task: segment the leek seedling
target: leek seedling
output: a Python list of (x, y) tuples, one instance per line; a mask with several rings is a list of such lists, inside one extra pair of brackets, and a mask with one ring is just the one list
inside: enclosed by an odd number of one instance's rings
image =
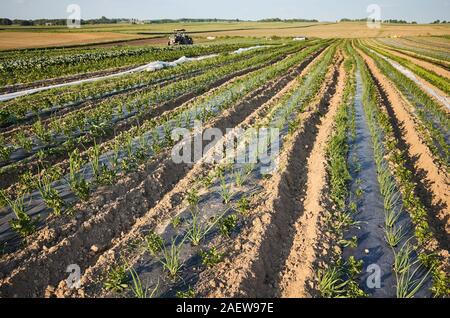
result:
[(124, 139), (125, 137), (125, 147), (127, 154), (128, 159), (133, 157), (133, 137), (130, 133), (126, 133)]
[(110, 164), (112, 170), (118, 172), (119, 170), (120, 149), (120, 144), (117, 142), (115, 142), (113, 148), (112, 155), (111, 155), (109, 160)]
[(86, 201), (89, 197), (90, 187), (87, 181), (83, 177), (78, 174), (80, 169), (84, 163), (84, 161), (79, 154), (77, 150), (74, 150), (69, 157), (69, 184), (72, 190), (82, 201)]
[(406, 234), (402, 226), (398, 227), (394, 226), (393, 227), (389, 227), (385, 229), (385, 237), (387, 242), (391, 247), (395, 247), (400, 243), (402, 239), (405, 235)]
[(400, 211), (395, 210), (397, 209), (386, 210), (385, 208), (385, 224), (386, 228), (393, 228), (398, 220), (400, 216)]
[(143, 299), (148, 298), (147, 296), (147, 292), (148, 292), (147, 288), (144, 288), (142, 283), (136, 270), (132, 268), (131, 270), (130, 268), (130, 273), (132, 278), (133, 284), (132, 288), (131, 288), (136, 298)]
[(241, 187), (245, 183), (246, 179), (244, 175), (242, 170), (238, 169), (240, 170), (235, 171), (234, 175), (235, 177), (235, 183), (237, 187)]
[(319, 286), (318, 288), (320, 292), (323, 297), (328, 298), (337, 297), (345, 293), (345, 288), (346, 282), (341, 279), (341, 273), (338, 267), (333, 266), (327, 270), (319, 272), (318, 277)]
[(89, 157), (91, 162), (91, 165), (95, 179), (99, 182), (101, 177), (101, 172), (100, 153), (100, 149), (99, 145), (95, 143), (89, 153)]
[(410, 267), (410, 258), (413, 251), (413, 248), (407, 241), (400, 249), (397, 254), (394, 248), (394, 263), (393, 267), (394, 271), (398, 274), (402, 274), (406, 272)]
[(255, 164), (252, 163), (248, 163), (244, 165), (244, 173), (247, 175), (251, 174), (253, 171), (255, 167)]
[(159, 287), (159, 280), (158, 282), (153, 290), (149, 293), (149, 289), (144, 287), (141, 281), (137, 272), (133, 268), (129, 270), (132, 278), (133, 284), (132, 288), (131, 288), (136, 298), (144, 299), (147, 298), (153, 298), (157, 291)]
[(165, 269), (168, 271), (171, 278), (175, 279), (178, 273), (183, 265), (180, 259), (180, 253), (185, 240), (185, 237), (181, 242), (177, 244), (176, 239), (172, 239), (172, 243), (168, 249), (163, 243), (163, 253), (162, 251), (163, 256), (160, 261)]
[(193, 246), (198, 246), (203, 238), (204, 238), (214, 226), (214, 222), (213, 224), (206, 227), (202, 224), (198, 215), (198, 213), (191, 213), (192, 219), (191, 227), (190, 228), (186, 235), (186, 238), (190, 241)]
[(232, 195), (232, 194), (228, 186), (224, 177), (222, 179), (221, 177), (220, 190), (220, 194), (222, 198), (224, 204), (228, 205), (230, 202)]
[[(419, 275), (419, 271), (422, 267), (418, 264), (418, 260), (417, 260), (411, 264), (409, 264), (407, 268), (405, 268), (403, 272), (399, 274), (396, 273), (397, 284), (396, 289), (396, 294), (397, 298), (413, 298), (416, 293), (422, 288), (428, 277), (431, 270), (431, 268), (427, 273), (422, 276), (422, 278), (418, 277)], [(417, 267), (412, 271), (411, 270), (413, 266)]]

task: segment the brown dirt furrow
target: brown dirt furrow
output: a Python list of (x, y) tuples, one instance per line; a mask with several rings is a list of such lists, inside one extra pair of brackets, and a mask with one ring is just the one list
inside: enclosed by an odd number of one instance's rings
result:
[[(0, 282), (0, 295), (4, 297), (9, 296), (43, 296), (45, 289), (49, 284), (54, 286), (67, 277), (66, 268), (69, 264), (78, 264), (83, 271), (96, 262), (101, 252), (106, 250), (113, 244), (113, 240), (125, 235), (132, 227), (137, 219), (142, 216), (159, 202), (191, 169), (193, 165), (185, 164), (176, 164), (170, 159), (170, 150), (158, 156), (155, 160), (140, 171), (126, 177), (113, 188), (98, 191), (96, 196), (87, 204), (77, 206), (77, 214), (75, 218), (63, 220), (59, 219), (38, 233), (34, 246), (30, 246), (26, 251), (21, 251), (16, 254), (8, 255), (7, 260), (2, 260), (2, 272), (7, 265), (9, 275)], [(214, 121), (214, 126), (224, 130), (230, 127), (234, 127), (257, 108), (269, 100), (298, 75), (312, 61), (311, 57), (283, 76), (264, 85), (233, 106), (230, 110), (218, 116)], [(96, 254), (90, 250), (93, 244), (99, 248)], [(28, 277), (34, 277), (32, 285)]]
[(277, 279), (290, 249), (294, 232), (292, 227), (301, 212), (302, 202), (301, 194), (305, 179), (305, 170), (307, 158), (314, 143), (318, 125), (322, 114), (326, 113), (329, 100), (334, 93), (335, 85), (338, 73), (337, 69), (331, 69), (316, 99), (299, 115), (302, 125), (289, 139), (285, 145), (282, 154), (278, 157), (279, 167), (271, 179), (263, 182), (262, 186), (265, 190), (252, 203), (254, 214), (254, 218), (234, 241), (231, 254), (225, 261), (214, 268), (213, 272), (205, 273), (197, 287), (198, 295), (206, 297), (270, 297), (279, 296)]
[(315, 262), (315, 247), (317, 240), (317, 232), (320, 231), (319, 216), (324, 213), (324, 207), (321, 201), (324, 190), (326, 186), (326, 147), (332, 131), (335, 117), (340, 103), (341, 103), (345, 86), (346, 74), (342, 64), (339, 73), (338, 83), (335, 94), (331, 100), (328, 112), (322, 120), (311, 154), (308, 160), (307, 182), (306, 189), (306, 197), (304, 201), (304, 210), (303, 214), (295, 224), (296, 233), (291, 251), (281, 274), (280, 292), (282, 297), (290, 298), (309, 297), (306, 285), (314, 277), (314, 271), (311, 265)]
[(418, 186), (418, 191), (417, 195), (421, 198), (422, 202), (427, 208), (429, 221), (436, 238), (440, 243), (442, 249), (448, 251), (450, 247), (449, 243), (450, 223), (450, 181), (445, 169), (438, 167), (429, 149), (420, 135), (417, 127), (419, 124), (416, 117), (411, 112), (412, 107), (397, 89), (393, 83), (377, 68), (375, 62), (361, 51), (358, 50), (359, 54), (363, 57), (379, 89), (383, 100), (394, 127), (394, 132), (401, 145), (407, 150), (408, 156), (407, 160), (409, 163), (411, 171), (415, 171), (415, 180)]

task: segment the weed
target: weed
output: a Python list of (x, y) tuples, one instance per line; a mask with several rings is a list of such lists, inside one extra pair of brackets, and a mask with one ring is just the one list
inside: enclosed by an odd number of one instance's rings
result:
[(164, 245), (164, 241), (163, 240), (159, 235), (152, 231), (146, 235), (144, 239), (145, 241), (145, 247), (146, 249), (151, 255), (156, 256), (162, 249)]
[(8, 161), (13, 151), (12, 147), (8, 146), (3, 136), (0, 135), (0, 160), (3, 161)]
[(352, 248), (356, 248), (358, 245), (358, 240), (356, 236), (354, 236), (349, 240), (342, 239), (337, 243), (342, 246), (344, 248), (348, 248), (348, 247)]
[(237, 225), (239, 218), (234, 214), (231, 215), (225, 218), (220, 219), (218, 223), (219, 232), (220, 232), (222, 236), (229, 238), (233, 230)]
[(127, 284), (128, 279), (126, 266), (124, 265), (120, 265), (113, 267), (109, 272), (106, 280), (104, 284), (105, 289), (111, 291), (119, 293), (123, 292), (127, 287), (128, 289), (128, 282)]
[(361, 198), (363, 196), (364, 192), (365, 191), (361, 188), (359, 188), (355, 191), (355, 195), (359, 198)]
[(44, 126), (41, 120), (38, 120), (33, 124), (32, 129), (35, 135), (40, 139), (42, 143), (46, 144), (50, 143), (50, 142), (52, 138), (50, 131)]
[(202, 259), (202, 264), (207, 267), (210, 268), (214, 267), (216, 264), (220, 263), (223, 257), (223, 254), (218, 252), (216, 248), (217, 247), (214, 247), (208, 251), (202, 251), (201, 250), (200, 255)]
[(25, 151), (30, 152), (31, 152), (33, 148), (33, 144), (30, 138), (29, 138), (25, 135), (24, 131), (20, 131), (15, 134), (14, 139), (15, 143), (19, 146), (23, 148)]
[(176, 293), (176, 297), (182, 299), (184, 298), (185, 299), (195, 298), (195, 292), (190, 286), (189, 289), (186, 291), (179, 291)]
[(80, 174), (79, 176), (79, 171), (84, 163), (84, 161), (81, 157), (77, 150), (74, 150), (71, 154), (69, 158), (69, 184), (73, 192), (83, 201), (87, 201), (89, 197), (90, 193), (90, 186), (88, 182)]
[(4, 191), (0, 191), (0, 196), (1, 200), (6, 202), (6, 204), (10, 206), (12, 210), (16, 217), (17, 218), (10, 221), (11, 228), (22, 237), (26, 237), (30, 235), (35, 232), (36, 226), (36, 222), (32, 220), (32, 218), (25, 212), (24, 199), (23, 195), (19, 197), (15, 200), (12, 200)]
[(186, 193), (186, 199), (191, 209), (196, 209), (200, 200), (199, 192), (198, 192), (197, 188), (194, 187)]
[(250, 204), (248, 198), (245, 196), (243, 196), (238, 200), (237, 205), (237, 209), (240, 214), (244, 216), (247, 216), (249, 212), (250, 206)]
[(37, 187), (44, 201), (49, 208), (53, 209), (53, 213), (58, 216), (62, 214), (62, 211), (65, 205), (64, 201), (61, 197), (59, 193), (52, 185), (52, 176), (44, 172), (38, 175)]
[(175, 216), (171, 221), (171, 223), (174, 229), (178, 229), (179, 228), (183, 221), (181, 217), (179, 216)]

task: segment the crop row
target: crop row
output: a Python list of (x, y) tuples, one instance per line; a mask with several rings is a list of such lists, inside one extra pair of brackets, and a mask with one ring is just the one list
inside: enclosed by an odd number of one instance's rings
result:
[(413, 106), (416, 114), (424, 127), (420, 130), (424, 136), (428, 146), (434, 155), (446, 166), (448, 166), (450, 155), (446, 138), (449, 134), (450, 124), (450, 119), (448, 115), (438, 103), (419, 88), (416, 83), (397, 70), (386, 61), (363, 46), (359, 46), (363, 51), (372, 58), (383, 73), (388, 74), (390, 78)]
[(432, 71), (426, 69), (416, 64), (405, 59), (389, 53), (387, 51), (377, 47), (370, 46), (371, 49), (397, 62), (401, 65), (407, 68), (433, 85), (440, 89), (448, 95), (450, 95), (450, 84), (448, 80), (438, 75)]
[(168, 69), (152, 72), (141, 72), (124, 75), (116, 78), (112, 78), (78, 85), (52, 89), (39, 93), (17, 98), (8, 102), (2, 103), (0, 111), (0, 126), (4, 126), (18, 122), (33, 115), (42, 117), (43, 113), (52, 113), (60, 109), (77, 105), (87, 101), (97, 100), (121, 93), (177, 79), (187, 78), (215, 67), (221, 66), (254, 56), (260, 50), (256, 50), (237, 55), (221, 55), (217, 57), (180, 65), (176, 68)]
[(414, 58), (418, 59), (443, 68), (444, 69), (449, 70), (450, 68), (450, 64), (444, 61), (436, 59), (423, 55), (416, 53), (392, 46), (390, 46), (385, 43), (380, 41), (381, 40), (376, 40), (375, 42), (377, 46), (381, 46), (383, 48), (391, 50), (411, 57)]
[[(440, 259), (429, 246), (430, 241), (434, 239), (428, 220), (426, 208), (416, 194), (417, 185), (413, 179), (413, 172), (407, 168), (406, 161), (407, 155), (405, 151), (400, 149), (388, 114), (380, 100), (379, 92), (367, 67), (360, 56), (356, 56), (361, 71), (364, 85), (364, 104), (366, 116), (371, 131), (374, 144), (375, 159), (377, 164), (380, 187), (385, 200), (384, 204), (386, 216), (386, 239), (393, 249), (395, 256), (395, 261), (393, 265), (397, 280), (397, 297), (412, 297), (423, 286), (425, 279), (420, 273), (418, 259), (432, 274), (433, 285), (432, 290), (435, 296), (444, 296), (449, 294), (449, 279), (441, 267)], [(415, 240), (409, 239), (403, 246), (399, 246), (406, 234), (406, 229), (399, 227), (395, 227), (400, 211), (397, 207), (397, 200), (401, 200), (401, 204), (408, 213), (414, 228)], [(418, 258), (413, 257), (417, 254)]]
[(440, 61), (444, 63), (448, 63), (449, 61), (448, 54), (440, 52), (434, 51), (428, 47), (427, 48), (408, 45), (405, 43), (401, 42), (397, 40), (387, 39), (380, 39), (379, 41), (393, 48), (403, 50), (417, 54)]
[(92, 49), (78, 53), (72, 50), (71, 54), (67, 54), (56, 56), (39, 56), (39, 54), (23, 58), (17, 56), (16, 58), (4, 60), (0, 62), (0, 86), (22, 83), (29, 83), (38, 80), (61, 77), (61, 74), (68, 75), (79, 74), (115, 68), (129, 67), (148, 63), (152, 61), (168, 61), (175, 60), (183, 56), (197, 56), (223, 52), (229, 52), (242, 47), (242, 43), (230, 44), (202, 46), (160, 48), (148, 47), (136, 48), (98, 49)]
[(339, 252), (334, 255), (328, 266), (317, 270), (318, 289), (322, 297), (335, 298), (341, 298), (365, 297), (368, 295), (359, 287), (358, 278), (362, 271), (363, 261), (352, 256), (345, 260), (342, 255), (342, 249), (349, 246), (356, 247), (357, 239), (345, 240), (344, 235), (349, 229), (360, 226), (358, 221), (354, 221), (354, 216), (357, 211), (357, 205), (353, 199), (356, 195), (352, 193), (350, 187), (353, 180), (350, 171), (349, 155), (350, 151), (349, 141), (356, 138), (354, 122), (355, 71), (355, 60), (349, 48), (349, 41), (344, 48), (347, 56), (344, 66), (347, 77), (342, 101), (338, 109), (335, 120), (335, 127), (327, 146), (326, 154), (328, 159), (327, 168), (329, 187), (329, 195), (333, 208), (328, 209), (327, 227), (333, 234), (333, 239), (339, 247)]
[[(26, 135), (22, 130), (18, 132), (9, 140), (16, 143), (2, 146), (3, 159), (7, 159), (7, 155), (22, 149), (28, 153), (26, 157), (42, 149), (55, 148), (58, 144), (69, 145), (87, 142), (86, 138), (94, 139), (102, 136), (113, 128), (116, 123), (134, 116), (141, 116), (151, 113), (153, 108), (170, 100), (188, 93), (201, 93), (210, 85), (221, 78), (247, 68), (252, 68), (265, 65), (269, 61), (274, 60), (285, 53), (284, 49), (257, 55), (248, 59), (213, 69), (193, 78), (175, 82), (166, 86), (152, 90), (124, 96), (119, 96), (100, 102), (95, 108), (76, 111), (60, 118), (51, 119), (45, 127), (39, 120)], [(71, 148), (62, 147), (67, 151), (71, 151)]]
[[(256, 136), (256, 130), (247, 129), (245, 134), (240, 136), (236, 146), (237, 151), (233, 157), (229, 157), (209, 167), (210, 172), (193, 184), (190, 190), (185, 193), (182, 204), (178, 205), (170, 221), (171, 225), (162, 231), (146, 229), (141, 242), (135, 246), (142, 246), (139, 264), (152, 264), (148, 266), (136, 266), (125, 259), (121, 259), (106, 273), (103, 286), (107, 291), (119, 294), (130, 292), (136, 297), (143, 297), (149, 293), (161, 295), (173, 294), (179, 297), (195, 296), (195, 293), (189, 281), (179, 284), (179, 280), (187, 276), (185, 272), (192, 270), (192, 260), (199, 256), (200, 262), (198, 272), (213, 268), (224, 259), (224, 251), (219, 247), (225, 245), (233, 233), (237, 233), (251, 213), (250, 205), (251, 195), (257, 195), (264, 163), (263, 162), (242, 164), (235, 162), (238, 158), (257, 158), (259, 154), (273, 148), (269, 139), (260, 147), (251, 149), (247, 146)], [(310, 73), (299, 79), (289, 91), (267, 111), (267, 115), (245, 128), (271, 127), (280, 129), (280, 140), (284, 143), (295, 132), (295, 128), (302, 124), (298, 116), (324, 84), (325, 75), (335, 54), (335, 46), (328, 50), (320, 61), (312, 68)], [(165, 272), (163, 277), (156, 277), (160, 283), (155, 286), (149, 286), (142, 283), (144, 275), (159, 275), (161, 269)], [(127, 273), (131, 273), (133, 282), (129, 282)], [(274, 170), (264, 170), (268, 176)], [(232, 132), (227, 137), (235, 138)], [(189, 261), (184, 257), (189, 254)]]
[[(319, 48), (325, 46), (322, 44), (301, 52), (273, 65), (251, 73), (218, 89), (211, 93), (200, 97), (193, 102), (178, 108), (166, 116), (144, 122), (140, 125), (118, 135), (115, 139), (101, 145), (94, 145), (82, 155), (78, 152), (72, 153), (70, 160), (68, 182), (73, 191), (78, 197), (87, 199), (95, 184), (111, 184), (121, 172), (125, 173), (136, 168), (138, 163), (158, 153), (164, 148), (172, 145), (171, 132), (174, 127), (182, 127), (192, 129), (194, 119), (206, 121), (214, 117), (240, 99), (263, 84), (286, 72)], [(57, 215), (63, 212), (64, 202), (58, 192), (52, 185), (56, 178), (53, 169), (43, 170), (39, 175), (31, 177), (24, 186), (26, 190), (17, 195), (15, 200), (9, 199), (9, 203), (16, 202), (21, 203), (23, 197), (37, 187), (42, 198), (49, 208)], [(29, 227), (31, 220), (24, 219), (25, 227)], [(16, 218), (20, 220), (22, 213), (16, 213)], [(57, 177), (61, 177), (61, 173), (56, 173)], [(10, 208), (16, 208), (13, 203)]]

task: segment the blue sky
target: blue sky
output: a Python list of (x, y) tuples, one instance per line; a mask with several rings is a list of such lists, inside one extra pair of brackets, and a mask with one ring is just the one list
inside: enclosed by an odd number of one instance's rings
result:
[(193, 18), (221, 18), (258, 19), (271, 17), (290, 18), (314, 18), (324, 21), (334, 21), (344, 17), (353, 18), (367, 17), (366, 9), (369, 4), (375, 3), (381, 6), (381, 19), (391, 19), (395, 18), (421, 22), (429, 22), (437, 19), (450, 20), (450, 0), (311, 0), (0, 0), (0, 17), (33, 19), (40, 18), (67, 18), (66, 8), (70, 4), (78, 4), (81, 8), (82, 18), (87, 19), (101, 16), (145, 19), (174, 18), (188, 17)]

